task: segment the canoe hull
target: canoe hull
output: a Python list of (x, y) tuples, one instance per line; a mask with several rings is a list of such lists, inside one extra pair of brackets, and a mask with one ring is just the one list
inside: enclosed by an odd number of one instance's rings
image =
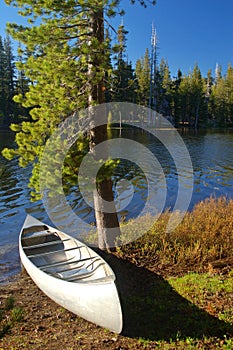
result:
[[(39, 269), (27, 256), (22, 246), (21, 240), (22, 230), (21, 232), (19, 242), (19, 252), (22, 263), (28, 273), (37, 286), (49, 297), (58, 304), (77, 315), (100, 326), (108, 329), (116, 333), (120, 333), (122, 330), (122, 313), (119, 298), (114, 279), (110, 279), (103, 282), (99, 282), (94, 280), (90, 282), (80, 280), (75, 283), (54, 277)], [(28, 227), (32, 224), (38, 224), (37, 220), (29, 216), (27, 218), (23, 227)]]

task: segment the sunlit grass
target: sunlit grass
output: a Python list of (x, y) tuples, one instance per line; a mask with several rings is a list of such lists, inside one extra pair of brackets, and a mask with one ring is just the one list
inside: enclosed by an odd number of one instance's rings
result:
[[(171, 286), (182, 296), (199, 307), (205, 309), (211, 314), (215, 315), (221, 320), (233, 325), (233, 313), (232, 306), (231, 304), (227, 310), (224, 304), (224, 310), (222, 310), (223, 305), (222, 304), (223, 300), (227, 300), (232, 297), (231, 295), (233, 291), (233, 278), (230, 273), (226, 276), (218, 275), (212, 275), (207, 273), (203, 274), (192, 273), (181, 277), (175, 277), (168, 279)], [(221, 302), (216, 302), (219, 298)]]
[[(143, 266), (145, 260), (148, 268), (154, 268), (155, 264), (160, 268), (172, 266), (176, 274), (180, 269), (184, 272), (196, 271), (201, 272), (208, 270), (213, 262), (221, 260), (227, 262), (228, 258), (233, 264), (233, 200), (228, 200), (224, 197), (217, 199), (211, 198), (197, 204), (191, 212), (187, 212), (182, 222), (170, 233), (166, 232), (169, 219), (173, 213), (168, 211), (162, 214), (158, 219), (154, 220), (154, 224), (146, 234), (129, 244), (124, 245), (125, 236), (121, 237), (123, 245), (118, 248), (118, 253), (120, 257), (129, 259), (133, 262)], [(134, 237), (138, 222), (132, 223), (132, 238)], [(140, 222), (143, 224), (143, 217)], [(127, 238), (129, 240), (129, 231)]]

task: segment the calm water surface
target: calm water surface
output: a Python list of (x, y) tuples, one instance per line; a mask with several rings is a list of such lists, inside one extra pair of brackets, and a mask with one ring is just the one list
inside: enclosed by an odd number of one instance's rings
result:
[[(41, 220), (50, 223), (47, 215), (41, 202), (34, 203), (30, 202), (30, 190), (27, 186), (28, 179), (30, 175), (30, 168), (19, 168), (16, 160), (7, 161), (0, 154), (0, 271), (0, 282), (2, 282), (10, 277), (20, 271), (20, 266), (18, 252), (18, 235), (27, 213), (31, 214)], [(218, 197), (223, 195), (233, 199), (233, 131), (221, 132), (214, 131), (202, 132), (197, 133), (186, 131), (187, 132), (180, 132), (188, 149), (192, 160), (194, 173), (194, 189), (189, 209), (191, 209), (199, 201), (212, 196)], [(167, 194), (165, 206), (170, 208), (174, 205), (177, 194), (177, 174), (175, 164), (164, 147), (153, 137), (139, 133), (132, 135), (126, 130), (122, 130), (122, 137), (131, 138), (142, 143), (151, 150), (159, 161), (166, 176)], [(134, 185), (134, 192), (132, 201), (121, 214), (127, 218), (132, 217), (137, 215), (143, 207), (147, 197), (147, 183), (145, 177), (138, 168), (129, 163), (122, 162), (117, 169), (115, 176), (115, 180), (122, 178), (133, 181)], [(74, 209), (82, 218), (88, 222), (94, 221), (94, 215), (93, 210), (87, 207), (77, 191), (69, 195), (69, 200)], [(14, 138), (12, 134), (4, 131), (0, 131), (0, 150), (4, 148), (13, 146)], [(190, 169), (186, 169), (184, 176), (190, 177)], [(127, 197), (127, 190), (124, 195)]]

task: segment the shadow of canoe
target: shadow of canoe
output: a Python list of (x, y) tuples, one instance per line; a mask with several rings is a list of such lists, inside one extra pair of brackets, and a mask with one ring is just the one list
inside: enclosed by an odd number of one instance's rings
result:
[(129, 337), (140, 337), (150, 340), (172, 340), (181, 339), (189, 337), (197, 339), (203, 339), (203, 337), (218, 337), (222, 338), (226, 335), (233, 336), (233, 326), (214, 317), (187, 300), (175, 291), (167, 281), (154, 273), (144, 268), (137, 267), (131, 263), (120, 259), (112, 254), (108, 254), (98, 251), (113, 269), (116, 275), (116, 283), (121, 301), (123, 316), (123, 329), (122, 334)]

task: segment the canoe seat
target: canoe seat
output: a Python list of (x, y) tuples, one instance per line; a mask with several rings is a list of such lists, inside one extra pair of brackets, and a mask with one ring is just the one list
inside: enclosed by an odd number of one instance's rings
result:
[(56, 245), (60, 243), (66, 242), (72, 240), (71, 238), (66, 238), (68, 239), (60, 240), (62, 239), (56, 240), (55, 240), (43, 243), (35, 244), (33, 245), (23, 246), (24, 251), (25, 249), (42, 248), (48, 246)]
[(28, 227), (24, 228), (22, 234), (25, 235), (31, 234), (37, 232), (47, 231), (49, 229), (48, 226), (47, 226), (43, 224), (44, 225), (35, 225)]
[(43, 230), (43, 231), (30, 232), (26, 234), (23, 233), (22, 238), (22, 244), (24, 247), (27, 246), (33, 245), (42, 244), (55, 241), (61, 241), (61, 239), (59, 236), (52, 232)]
[(50, 255), (57, 253), (66, 252), (79, 249), (83, 246), (75, 246), (70, 248), (64, 249), (54, 250), (46, 252), (39, 253), (27, 255), (28, 258), (31, 258), (42, 257)]

